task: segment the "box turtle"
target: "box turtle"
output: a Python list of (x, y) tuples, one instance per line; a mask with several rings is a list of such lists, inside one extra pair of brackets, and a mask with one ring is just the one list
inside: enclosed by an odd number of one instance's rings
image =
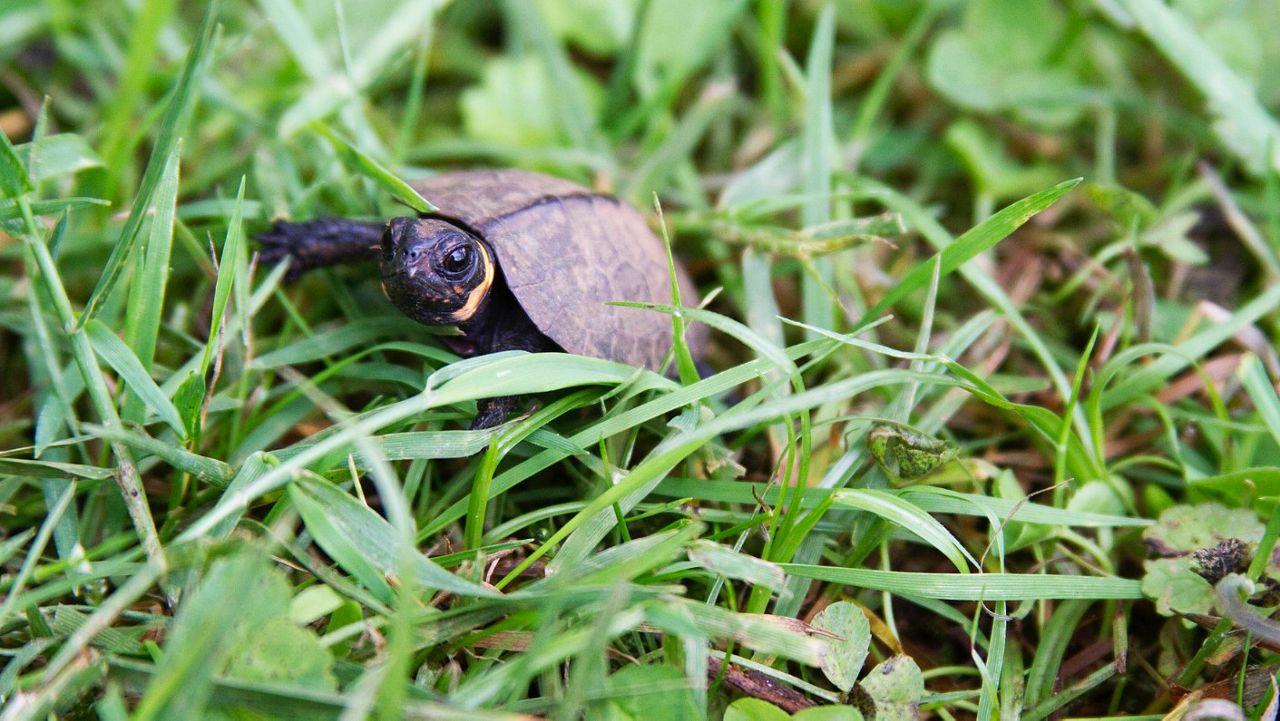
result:
[[(301, 223), (278, 222), (259, 238), (264, 263), (291, 259), (290, 276), (318, 267), (360, 260), (380, 260), (383, 291), (402, 312), (425, 325), (455, 325), (463, 335), (443, 338), (462, 356), (516, 349), (534, 352), (560, 350), (657, 370), (671, 346), (671, 319), (661, 313), (608, 305), (609, 301), (671, 302), (666, 250), (635, 208), (615, 198), (593, 193), (572, 182), (533, 172), (509, 169), (449, 172), (411, 185), (439, 209), (432, 214), (374, 223), (338, 218), (323, 218)], [(501, 423), (514, 405), (513, 398), (481, 400), (473, 429)], [(675, 269), (685, 305), (696, 304), (697, 294), (684, 269)], [(696, 354), (705, 343), (706, 327), (689, 327), (687, 337)]]

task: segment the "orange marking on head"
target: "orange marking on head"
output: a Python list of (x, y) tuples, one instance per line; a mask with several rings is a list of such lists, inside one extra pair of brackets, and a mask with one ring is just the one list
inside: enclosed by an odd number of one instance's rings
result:
[[(469, 293), (468, 298), (464, 306), (452, 315), (452, 321), (457, 322), (465, 322), (471, 318), (490, 289), (495, 275), (495, 266), (483, 244), (479, 244), (485, 268), (485, 275), (483, 281)], [(454, 290), (460, 293), (460, 288)]]

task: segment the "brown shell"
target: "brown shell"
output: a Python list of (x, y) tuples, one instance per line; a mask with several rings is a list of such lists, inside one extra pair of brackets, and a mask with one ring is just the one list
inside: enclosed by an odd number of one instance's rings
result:
[[(461, 222), (483, 236), (495, 250), (499, 266), (513, 294), (540, 331), (568, 352), (657, 369), (670, 347), (671, 317), (654, 311), (605, 305), (611, 301), (632, 301), (671, 304), (668, 268), (664, 246), (635, 208), (612, 197), (595, 194), (572, 182), (528, 171), (507, 169), (452, 172), (413, 184), (414, 188), (439, 209), (439, 215)], [(684, 305), (696, 305), (698, 296), (684, 269), (676, 266)], [(696, 356), (706, 341), (706, 328), (699, 323), (686, 332)]]

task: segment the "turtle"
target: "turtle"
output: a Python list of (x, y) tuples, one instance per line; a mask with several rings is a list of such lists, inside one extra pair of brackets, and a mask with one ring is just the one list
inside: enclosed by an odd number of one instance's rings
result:
[[(441, 338), (463, 357), (514, 349), (532, 352), (559, 351), (605, 359), (657, 371), (670, 348), (672, 324), (664, 314), (610, 305), (608, 301), (671, 302), (670, 275), (666, 250), (636, 208), (612, 196), (595, 193), (571, 181), (519, 169), (449, 171), (409, 185), (438, 208), (435, 212), (391, 219), (383, 223), (328, 217), (295, 223), (278, 220), (258, 238), (263, 262), (270, 264), (290, 259), (289, 278), (319, 267), (364, 260), (380, 261), (383, 293), (405, 315), (428, 326), (456, 326), (462, 335)], [(472, 429), (488, 428), (502, 423), (518, 401), (513, 397), (481, 399)], [(696, 304), (697, 295), (687, 272), (678, 263), (674, 269), (684, 304)], [(705, 326), (688, 327), (685, 338), (698, 357), (707, 340)]]

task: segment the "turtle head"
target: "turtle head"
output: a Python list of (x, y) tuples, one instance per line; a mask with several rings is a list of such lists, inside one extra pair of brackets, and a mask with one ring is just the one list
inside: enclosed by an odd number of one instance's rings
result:
[(448, 325), (465, 323), (473, 317), (487, 298), (495, 276), (496, 268), (493, 253), (483, 240), (467, 230), (442, 219), (401, 217), (389, 221), (382, 239), (382, 278), (384, 292), (397, 307), (414, 319), (427, 325)]

